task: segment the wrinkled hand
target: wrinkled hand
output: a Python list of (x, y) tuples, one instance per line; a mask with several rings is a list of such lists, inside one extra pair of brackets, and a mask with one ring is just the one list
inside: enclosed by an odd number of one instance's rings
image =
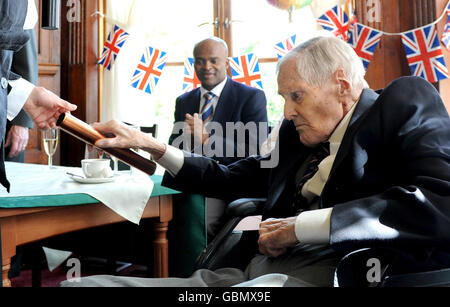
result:
[(35, 87), (32, 91), (26, 102), (24, 106), (25, 111), (27, 112), (40, 129), (44, 130), (49, 128), (53, 128), (56, 126), (56, 122), (60, 114), (76, 110), (77, 106), (72, 104), (58, 97), (58, 96), (44, 88), (40, 87)]
[(112, 120), (105, 123), (93, 123), (92, 127), (107, 137), (96, 141), (95, 146), (101, 148), (127, 148), (142, 149), (150, 153), (154, 159), (159, 159), (165, 151), (165, 145), (159, 142), (154, 138), (119, 121), (115, 120)]
[(196, 142), (199, 143), (203, 144), (208, 140), (209, 136), (209, 135), (206, 130), (204, 125), (202, 119), (200, 118), (198, 113), (194, 113), (193, 116), (187, 113), (185, 116), (186, 118), (185, 122), (187, 126), (184, 132), (192, 134)]
[(17, 126), (19, 125), (12, 125), (8, 133), (6, 138), (5, 147), (11, 146), (8, 157), (12, 158), (16, 156), (22, 152), (26, 147), (28, 142), (29, 136), (29, 132), (27, 127)]
[(93, 123), (92, 127), (104, 135), (108, 136), (107, 138), (101, 139), (96, 142), (95, 146), (102, 148), (109, 148), (113, 147), (118, 148), (138, 148), (138, 140), (140, 132), (121, 122), (116, 120), (112, 120), (105, 123)]
[(277, 257), (282, 254), (286, 252), (287, 248), (291, 247), (297, 244), (298, 240), (295, 234), (295, 225), (296, 217), (290, 217), (283, 219), (275, 219), (271, 218), (261, 222), (259, 230), (259, 238), (258, 242), (259, 246), (259, 250), (261, 253), (270, 257)]

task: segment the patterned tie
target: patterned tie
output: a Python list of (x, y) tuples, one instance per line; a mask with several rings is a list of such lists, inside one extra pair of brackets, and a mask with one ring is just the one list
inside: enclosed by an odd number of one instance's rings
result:
[(312, 150), (311, 155), (311, 159), (308, 164), (302, 177), (298, 183), (295, 190), (293, 205), (293, 213), (296, 214), (302, 211), (308, 207), (308, 203), (307, 199), (303, 196), (301, 192), (304, 185), (309, 179), (311, 179), (318, 170), (318, 166), (323, 159), (329, 155), (329, 142), (325, 142), (327, 143), (322, 143)]
[(213, 106), (212, 101), (215, 96), (212, 92), (208, 92), (204, 94), (205, 102), (202, 108), (201, 113), (202, 120), (204, 124), (205, 124), (212, 120), (213, 116)]

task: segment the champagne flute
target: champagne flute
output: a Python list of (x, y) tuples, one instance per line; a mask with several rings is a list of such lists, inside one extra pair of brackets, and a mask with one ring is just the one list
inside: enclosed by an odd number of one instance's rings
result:
[(45, 152), (48, 156), (48, 165), (50, 169), (54, 168), (53, 166), (53, 162), (52, 157), (55, 152), (58, 145), (59, 133), (59, 129), (57, 128), (53, 128), (42, 131), (43, 146)]
[(115, 176), (118, 176), (119, 175), (118, 170), (118, 159), (115, 157), (111, 155), (110, 157), (113, 162), (113, 171)]

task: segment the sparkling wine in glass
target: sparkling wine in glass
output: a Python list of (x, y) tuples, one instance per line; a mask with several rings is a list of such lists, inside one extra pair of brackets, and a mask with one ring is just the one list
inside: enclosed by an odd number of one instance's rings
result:
[(56, 150), (58, 145), (59, 133), (59, 129), (55, 128), (51, 128), (51, 129), (44, 130), (42, 133), (43, 145), (45, 153), (48, 155), (48, 164), (49, 168), (53, 168), (53, 162), (52, 157)]

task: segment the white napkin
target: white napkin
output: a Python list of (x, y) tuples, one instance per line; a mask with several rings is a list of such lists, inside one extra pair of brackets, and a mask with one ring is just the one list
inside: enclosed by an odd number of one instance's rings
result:
[(68, 251), (58, 250), (45, 247), (42, 247), (44, 251), (46, 258), (48, 267), (50, 272), (51, 272), (60, 265), (68, 258), (72, 255), (72, 252)]
[(112, 182), (96, 184), (85, 184), (76, 182), (66, 173), (69, 172), (82, 175), (81, 168), (73, 167), (58, 167), (51, 169), (46, 165), (9, 162), (5, 163), (7, 176), (11, 184), (10, 193), (5, 190), (0, 190), (0, 197), (30, 196), (49, 195), (63, 195), (79, 193), (85, 193), (97, 199), (119, 215), (132, 222), (138, 225), (146, 205), (151, 195), (154, 185), (149, 176), (141, 171), (134, 171), (132, 175), (128, 172), (115, 176), (115, 180)]

